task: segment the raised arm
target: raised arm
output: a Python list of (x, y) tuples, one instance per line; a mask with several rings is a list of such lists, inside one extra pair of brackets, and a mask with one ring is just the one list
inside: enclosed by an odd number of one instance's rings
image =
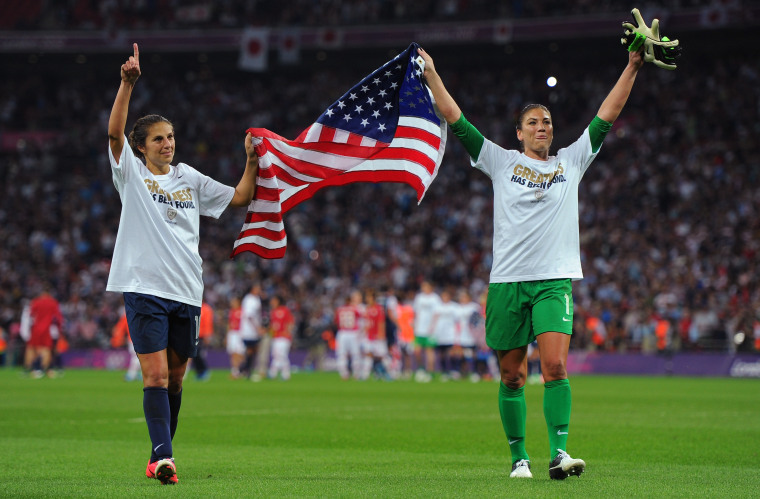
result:
[(448, 124), (455, 123), (460, 117), (462, 113), (460, 108), (445, 87), (440, 77), (436, 71), (433, 60), (429, 54), (421, 48), (418, 48), (418, 52), (425, 62), (424, 76), (435, 100), (437, 106)]
[(258, 169), (258, 156), (255, 150), (255, 147), (252, 142), (252, 137), (250, 133), (246, 133), (245, 146), (247, 157), (245, 170), (239, 183), (235, 188), (235, 192), (229, 206), (239, 207), (248, 206), (255, 194), (256, 186), (256, 180)]
[(112, 109), (108, 125), (108, 130), (109, 144), (113, 155), (118, 163), (125, 142), (124, 135), (130, 98), (135, 84), (141, 73), (139, 62), (139, 52), (137, 43), (133, 43), (134, 54), (121, 67), (121, 82)]
[(450, 127), (455, 136), (459, 138), (471, 158), (475, 159), (479, 157), (484, 141), (483, 135), (471, 124), (467, 121), (458, 105), (445, 87), (440, 77), (437, 73), (432, 58), (422, 48), (418, 48), (418, 52), (425, 62), (424, 74), (427, 84), (431, 91), (436, 102), (437, 107)]
[(642, 51), (629, 52), (629, 58), (627, 66), (610, 92), (601, 105), (597, 113), (598, 117), (605, 121), (612, 123), (617, 119), (623, 108), (631, 92), (637, 74), (644, 62)]

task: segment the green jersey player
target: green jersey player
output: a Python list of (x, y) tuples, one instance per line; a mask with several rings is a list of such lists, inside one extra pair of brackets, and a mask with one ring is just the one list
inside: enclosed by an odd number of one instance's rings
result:
[(637, 74), (644, 61), (640, 50), (629, 52), (628, 64), (589, 125), (574, 143), (553, 155), (549, 154), (554, 133), (551, 113), (541, 104), (526, 105), (518, 118), (516, 133), (523, 151), (505, 149), (486, 139), (464, 116), (437, 73), (432, 58), (421, 48), (419, 52), (424, 61), (424, 74), (439, 109), (469, 154), (473, 165), (491, 178), (494, 191), (493, 261), (486, 310), (486, 335), (488, 345), (496, 351), (499, 359), (501, 380), (499, 394), (500, 415), (512, 456), (512, 477), (532, 477), (529, 458), (525, 445), (526, 404), (523, 391), (527, 373), (527, 346), (537, 340), (542, 370), (545, 379), (544, 412), (549, 434), (550, 450), (549, 474), (552, 479), (564, 479), (571, 475), (579, 475), (585, 470), (585, 461), (571, 458), (566, 452), (571, 408), (571, 394), (566, 368), (573, 317), (571, 280), (582, 279), (580, 255), (578, 212), (578, 183), (601, 147), (604, 138), (627, 101)]

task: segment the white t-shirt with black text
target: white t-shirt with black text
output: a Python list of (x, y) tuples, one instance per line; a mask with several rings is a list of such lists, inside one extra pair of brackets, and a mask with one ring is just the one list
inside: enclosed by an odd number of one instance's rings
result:
[(493, 262), (490, 278), (491, 283), (517, 282), (564, 278), (582, 279), (579, 238), (578, 185), (585, 172), (597, 154), (592, 151), (588, 127), (580, 138), (545, 161), (535, 160), (516, 150), (507, 150), (486, 139), (477, 160), (471, 160), (472, 165), (487, 174), (493, 182), (494, 198)]
[(234, 188), (220, 183), (185, 164), (171, 165), (168, 174), (155, 176), (132, 151), (125, 139), (125, 143), (117, 163), (109, 146), (108, 150), (114, 184), (121, 198), (122, 208), (110, 272), (106, 290), (116, 292), (135, 292), (152, 295), (200, 307), (203, 296), (202, 261), (198, 250), (200, 215), (218, 218), (229, 204), (234, 194)]

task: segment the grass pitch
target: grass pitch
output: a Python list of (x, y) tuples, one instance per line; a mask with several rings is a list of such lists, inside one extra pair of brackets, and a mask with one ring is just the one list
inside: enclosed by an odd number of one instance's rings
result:
[(296, 373), (289, 382), (228, 380), (226, 371), (215, 371), (209, 382), (186, 381), (179, 427), (173, 443), (180, 482), (175, 486), (164, 486), (143, 476), (151, 448), (142, 411), (141, 382), (124, 383), (121, 371), (68, 370), (63, 378), (34, 380), (23, 377), (18, 370), (0, 369), (0, 496), (5, 497), (363, 497), (733, 497), (757, 497), (760, 484), (760, 380), (572, 376), (573, 408), (568, 452), (587, 461), (586, 473), (560, 482), (548, 480), (548, 442), (542, 409), (543, 386), (526, 386), (528, 409), (527, 442), (534, 480), (509, 480), (509, 452), (498, 414), (496, 383), (443, 382), (344, 382), (334, 373)]

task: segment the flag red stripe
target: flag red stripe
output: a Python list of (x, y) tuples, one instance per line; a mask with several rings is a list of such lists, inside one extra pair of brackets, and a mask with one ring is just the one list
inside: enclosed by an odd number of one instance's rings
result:
[[(349, 144), (329, 142), (320, 142), (300, 143), (292, 141), (283, 140), (279, 140), (279, 142), (296, 149), (293, 153), (297, 153), (301, 150), (306, 151), (320, 152), (349, 158), (366, 159), (390, 144), (378, 142), (376, 146), (364, 146), (353, 144)], [(268, 144), (275, 142), (275, 139), (264, 140)], [(274, 145), (267, 148), (269, 152), (274, 152)]]
[(409, 185), (416, 190), (418, 201), (425, 192), (425, 187), (420, 178), (416, 175), (407, 171), (385, 171), (370, 171), (348, 172), (344, 174), (330, 178), (318, 183), (311, 184), (282, 203), (282, 211), (283, 214), (300, 203), (311, 198), (317, 192), (323, 188), (330, 186), (336, 186), (359, 182), (369, 182), (376, 183), (385, 182), (404, 183)]
[[(346, 171), (333, 168), (328, 165), (322, 165), (309, 162), (285, 154), (270, 147), (269, 152), (278, 158), (279, 161), (293, 169), (303, 174), (322, 179), (330, 178), (335, 175), (342, 175)], [(424, 167), (431, 174), (435, 171), (436, 162), (426, 154), (414, 149), (391, 147), (379, 148), (372, 156), (357, 161), (355, 166), (364, 161), (376, 159), (396, 159), (409, 160), (417, 163)], [(278, 170), (277, 177), (282, 177), (286, 182), (292, 185), (298, 186), (309, 183), (293, 177), (276, 165), (271, 166)]]
[[(338, 174), (342, 173), (344, 170), (329, 167), (328, 165), (317, 164), (302, 160), (286, 154), (271, 147), (268, 152), (276, 157), (282, 163), (305, 175), (322, 179)], [(288, 183), (296, 186), (308, 183), (307, 181), (298, 179), (274, 163), (272, 167), (277, 170), (277, 176), (282, 178)]]
[(275, 202), (279, 201), (281, 189), (277, 189), (260, 186), (256, 186), (255, 200), (271, 201)]
[(244, 252), (251, 252), (266, 259), (276, 259), (283, 258), (285, 255), (286, 247), (270, 249), (250, 243), (247, 244), (242, 244), (234, 248), (233, 252), (231, 256), (232, 257)]
[(320, 132), (319, 141), (322, 142), (332, 142), (334, 139), (336, 130), (331, 127), (327, 127), (323, 126)]
[(355, 134), (350, 132), (347, 142), (348, 145), (362, 146), (362, 141), (363, 137), (360, 135)]
[[(274, 164), (270, 168), (277, 172), (277, 179), (292, 186), (300, 186), (310, 182), (303, 180), (299, 179), (293, 176), (286, 170), (278, 165)], [(279, 161), (283, 162), (292, 160), (286, 156)]]
[(249, 211), (246, 217), (245, 223), (262, 222), (273, 222), (277, 223), (283, 221), (282, 212), (257, 212)]
[(243, 237), (258, 236), (267, 239), (271, 241), (280, 241), (286, 238), (286, 234), (284, 229), (279, 231), (275, 231), (261, 227), (244, 230), (240, 232), (238, 239), (245, 238)]
[(432, 174), (436, 165), (435, 161), (425, 154), (416, 150), (405, 148), (386, 148), (386, 149), (377, 154), (374, 159), (389, 159), (408, 160), (419, 164), (425, 168), (428, 172)]
[(411, 138), (421, 140), (427, 143), (436, 150), (440, 147), (441, 138), (422, 129), (414, 127), (398, 126), (395, 135), (396, 138)]
[(267, 179), (276, 178), (276, 172), (271, 168), (263, 168), (261, 162), (263, 160), (260, 160), (260, 167), (258, 170), (257, 176), (261, 178)]

